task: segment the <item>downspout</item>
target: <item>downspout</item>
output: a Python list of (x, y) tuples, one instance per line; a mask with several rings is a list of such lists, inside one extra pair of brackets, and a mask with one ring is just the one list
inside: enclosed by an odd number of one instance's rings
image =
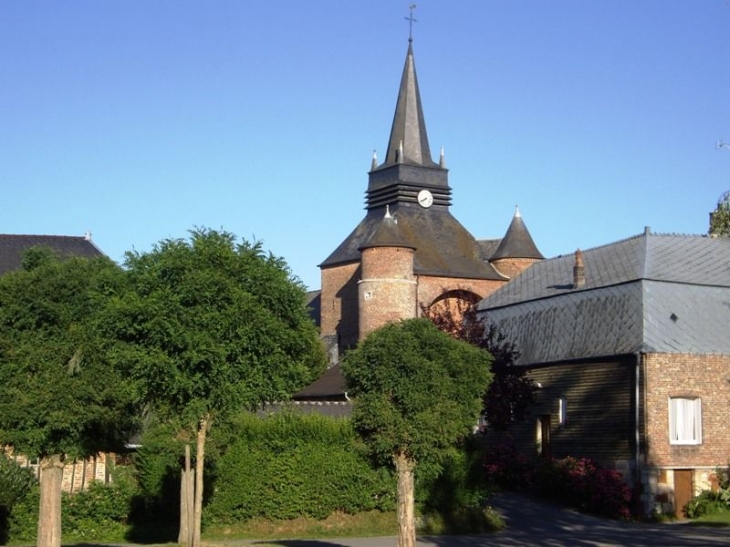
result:
[[(635, 423), (635, 490), (636, 494), (640, 496), (642, 488), (641, 463), (641, 453), (640, 442), (641, 436), (640, 425), (641, 377), (641, 373), (642, 355), (640, 351), (635, 353), (635, 416), (634, 415)], [(640, 497), (635, 501), (637, 509), (641, 507)]]

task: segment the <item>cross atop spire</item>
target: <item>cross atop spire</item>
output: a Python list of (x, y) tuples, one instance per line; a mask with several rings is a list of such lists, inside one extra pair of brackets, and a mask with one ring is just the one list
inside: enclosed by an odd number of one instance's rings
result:
[(412, 35), (413, 23), (418, 21), (414, 17), (414, 10), (417, 7), (415, 3), (411, 3), (409, 6), (409, 10), (410, 10), (409, 16), (404, 18), (405, 19), (409, 21), (409, 42), (412, 42)]

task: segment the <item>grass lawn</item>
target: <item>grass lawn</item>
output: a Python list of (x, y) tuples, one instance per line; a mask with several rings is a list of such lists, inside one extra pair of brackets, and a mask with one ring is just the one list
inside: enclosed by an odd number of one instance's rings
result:
[(730, 510), (717, 510), (692, 520), (690, 525), (697, 526), (702, 526), (725, 527), (730, 526)]

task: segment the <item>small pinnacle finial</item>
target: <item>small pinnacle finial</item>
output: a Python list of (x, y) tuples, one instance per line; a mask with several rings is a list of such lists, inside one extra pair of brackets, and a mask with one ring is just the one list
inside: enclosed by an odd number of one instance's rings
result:
[(391, 219), (392, 217), (392, 216), (389, 209), (389, 205), (386, 205), (386, 211), (384, 217), (386, 219)]
[(409, 21), (409, 43), (413, 42), (412, 35), (413, 23), (418, 21), (414, 18), (414, 17), (413, 13), (415, 8), (417, 7), (415, 3), (413, 3), (409, 5), (410, 14), (408, 15), (410, 16), (403, 18)]
[(514, 216), (520, 218), (521, 218), (521, 213), (519, 209), (518, 205), (515, 205), (515, 212)]
[(444, 148), (442, 145), (440, 150), (439, 167), (441, 168), (445, 168), (446, 166), (445, 161), (445, 157)]
[(375, 150), (373, 150), (372, 160), (371, 165), (371, 170), (373, 170), (377, 168), (377, 155)]

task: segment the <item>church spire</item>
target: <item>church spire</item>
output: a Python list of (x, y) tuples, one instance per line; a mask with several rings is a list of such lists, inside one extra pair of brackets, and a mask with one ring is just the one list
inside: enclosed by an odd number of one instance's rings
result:
[[(393, 120), (384, 166), (402, 163), (432, 167), (437, 167), (437, 164), (433, 162), (430, 151), (418, 85), (411, 41), (410, 40), (400, 85), (396, 108)], [(402, 154), (400, 152), (402, 142)]]

